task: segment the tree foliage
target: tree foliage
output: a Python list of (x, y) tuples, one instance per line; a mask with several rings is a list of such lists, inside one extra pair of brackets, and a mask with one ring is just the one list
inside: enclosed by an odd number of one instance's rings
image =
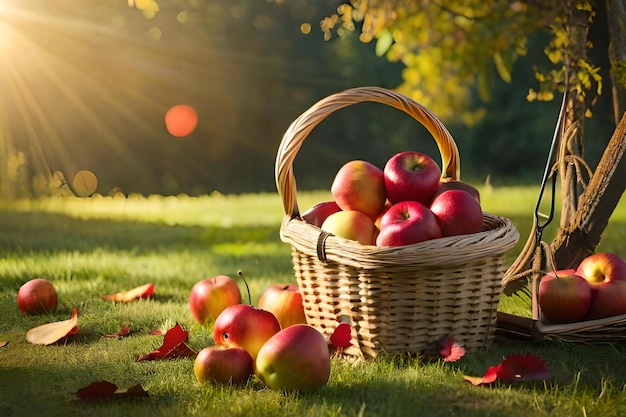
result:
[(544, 47), (545, 57), (543, 61), (534, 64), (536, 79), (535, 86), (529, 86), (527, 100), (551, 101), (557, 92), (562, 92), (568, 87), (578, 92), (578, 99), (591, 106), (602, 91), (601, 69), (587, 58), (586, 50), (594, 47), (590, 41), (579, 44), (572, 42), (573, 30), (585, 32), (597, 12), (591, 1), (583, 0), (542, 1), (478, 0), (350, 0), (321, 22), (325, 38), (329, 39), (334, 32), (341, 36), (347, 32), (358, 30), (361, 42), (376, 42), (376, 53), (404, 64), (403, 81), (397, 89), (429, 107), (443, 119), (451, 119), (462, 113), (466, 124), (472, 124), (485, 113), (479, 109), (468, 110), (473, 89), (477, 90), (483, 101), (488, 101), (491, 93), (491, 75), (494, 69), (503, 80), (510, 83), (515, 62), (527, 54), (530, 36), (542, 32), (549, 35)]

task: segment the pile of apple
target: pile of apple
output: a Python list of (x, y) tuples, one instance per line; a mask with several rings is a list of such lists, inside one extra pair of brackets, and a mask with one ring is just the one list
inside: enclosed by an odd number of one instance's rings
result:
[(568, 269), (549, 272), (541, 278), (538, 293), (538, 301), (542, 314), (547, 320), (557, 323), (567, 323), (611, 317), (618, 315), (626, 314), (626, 262), (620, 257), (614, 254), (606, 252), (599, 252), (584, 258), (575, 269)]
[(360, 160), (349, 161), (339, 169), (330, 188), (334, 200), (319, 203), (303, 214), (302, 218), (308, 223), (312, 224), (333, 235), (360, 242), (365, 245), (375, 245), (380, 247), (401, 246), (443, 237), (476, 233), (482, 230), (483, 216), (478, 189), (464, 181), (441, 179), (441, 170), (435, 161), (427, 155), (416, 151), (405, 151), (395, 155), (388, 160), (382, 170), (369, 162)]
[(262, 293), (257, 307), (241, 303), (241, 295), (236, 281), (224, 274), (198, 281), (193, 287), (189, 299), (189, 306), (193, 318), (202, 325), (207, 325), (213, 320), (213, 336), (215, 345), (207, 346), (198, 353), (194, 363), (194, 373), (199, 383), (243, 385), (254, 374), (271, 389), (305, 391), (315, 390), (326, 384), (330, 375), (330, 354), (327, 340), (319, 331), (306, 324), (301, 294), (295, 284), (272, 284)]

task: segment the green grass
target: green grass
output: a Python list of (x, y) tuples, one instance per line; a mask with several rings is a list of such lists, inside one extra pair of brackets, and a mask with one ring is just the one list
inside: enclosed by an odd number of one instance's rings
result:
[[(281, 242), (278, 235), (282, 212), (280, 199), (275, 193), (236, 196), (176, 197), (69, 199), (0, 202), (0, 339), (10, 343), (0, 349), (0, 416), (120, 416), (508, 416), (626, 416), (626, 347), (622, 344), (573, 344), (557, 341), (535, 343), (499, 338), (489, 350), (467, 354), (455, 364), (387, 356), (354, 364), (334, 358), (330, 383), (318, 392), (300, 395), (272, 392), (254, 378), (243, 388), (200, 386), (193, 375), (193, 359), (135, 363), (134, 357), (158, 348), (161, 338), (147, 334), (155, 328), (168, 329), (177, 321), (190, 332), (190, 345), (197, 351), (211, 342), (211, 332), (193, 322), (185, 306), (191, 286), (202, 278), (217, 274), (235, 275), (238, 269), (243, 270), (250, 284), (253, 303), (270, 282), (294, 282), (288, 245)], [(547, 382), (476, 387), (462, 381), (462, 375), (479, 376), (510, 353), (531, 353), (544, 357), (554, 376)], [(528, 235), (538, 189), (513, 187), (482, 191), (484, 209), (513, 219), (522, 237), (507, 259), (512, 262)], [(23, 317), (18, 311), (15, 298), (19, 286), (35, 276), (50, 279), (58, 290), (60, 303), (57, 313)], [(65, 342), (50, 346), (34, 346), (25, 340), (25, 331), (39, 324), (68, 318), (73, 306), (80, 308), (79, 333)], [(75, 390), (103, 378), (125, 389), (140, 382), (149, 393), (149, 398), (123, 399), (94, 403), (76, 402)], [(599, 249), (611, 251), (626, 257), (626, 205), (622, 203), (614, 214)], [(154, 281), (156, 297), (128, 304), (112, 304), (100, 300), (100, 296)], [(299, 202), (303, 210), (329, 196), (324, 192), (300, 194)], [(502, 311), (524, 311), (528, 307), (515, 298), (501, 300)], [(118, 332), (124, 324), (130, 324), (134, 335), (123, 339), (103, 339), (101, 335)], [(557, 224), (546, 230), (545, 239), (552, 239)]]

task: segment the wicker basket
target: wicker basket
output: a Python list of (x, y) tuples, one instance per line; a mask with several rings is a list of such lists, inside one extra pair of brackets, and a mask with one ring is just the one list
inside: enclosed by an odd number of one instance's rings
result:
[(317, 227), (303, 222), (298, 209), (296, 184), (293, 172), (293, 162), (304, 140), (314, 127), (335, 111), (357, 103), (369, 101), (391, 106), (405, 112), (426, 127), (437, 143), (442, 159), (442, 177), (455, 179), (459, 178), (459, 156), (456, 144), (446, 128), (430, 111), (414, 101), (390, 90), (373, 87), (362, 87), (344, 91), (322, 99), (296, 119), (285, 133), (277, 155), (275, 176), (285, 215), (280, 231), (281, 239), (291, 245), (295, 273), (302, 296), (308, 323), (329, 337), (340, 321), (350, 323), (352, 331), (352, 345), (343, 353), (361, 357), (376, 357), (380, 352), (399, 353), (419, 353), (430, 350), (444, 337), (449, 336), (469, 350), (487, 347), (493, 339), (502, 278), (504, 271), (504, 253), (516, 244), (520, 235), (508, 219), (484, 213), (483, 231), (475, 234), (437, 239), (406, 246), (383, 248), (358, 243), (328, 234)]

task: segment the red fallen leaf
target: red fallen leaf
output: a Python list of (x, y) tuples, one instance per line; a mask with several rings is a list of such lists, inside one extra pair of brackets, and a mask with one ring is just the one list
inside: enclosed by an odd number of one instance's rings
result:
[(99, 381), (77, 390), (76, 394), (80, 400), (87, 401), (94, 401), (106, 399), (114, 397), (140, 397), (149, 396), (146, 390), (139, 384), (136, 385), (126, 390), (118, 390), (117, 385), (107, 381)]
[(160, 359), (168, 359), (197, 356), (197, 352), (192, 349), (185, 343), (188, 339), (188, 333), (177, 322), (176, 325), (167, 331), (164, 337), (163, 344), (156, 350), (136, 358), (136, 362)]
[(115, 294), (106, 295), (101, 298), (106, 301), (123, 302), (130, 302), (139, 299), (143, 298), (147, 298), (153, 295), (154, 291), (154, 283), (150, 283), (143, 285), (127, 291), (119, 292)]
[(351, 344), (351, 329), (348, 323), (339, 323), (335, 329), (330, 337), (330, 341), (332, 345), (339, 349), (343, 349), (349, 347)]
[(162, 335), (165, 333), (160, 329), (154, 329), (156, 330), (153, 330), (148, 334), (153, 335)]
[(110, 334), (106, 334), (101, 337), (108, 338), (116, 338), (120, 339), (124, 337), (129, 336), (131, 333), (130, 327), (129, 325), (125, 325), (118, 333)]
[(454, 362), (458, 360), (465, 355), (465, 349), (461, 346), (455, 343), (453, 338), (449, 336), (443, 343), (443, 345), (439, 352), (441, 356), (445, 362)]
[(463, 378), (474, 385), (489, 384), (498, 379), (509, 381), (532, 381), (548, 379), (551, 375), (544, 360), (534, 355), (509, 355), (499, 364), (489, 368), (483, 377), (476, 377), (464, 376)]
[(7, 341), (0, 341), (0, 348), (3, 347), (7, 346), (9, 342)]
[(26, 339), (33, 344), (39, 344), (48, 345), (56, 342), (70, 335), (75, 334), (78, 330), (78, 309), (74, 308), (72, 312), (70, 320), (60, 321), (46, 324), (30, 329), (26, 335)]

